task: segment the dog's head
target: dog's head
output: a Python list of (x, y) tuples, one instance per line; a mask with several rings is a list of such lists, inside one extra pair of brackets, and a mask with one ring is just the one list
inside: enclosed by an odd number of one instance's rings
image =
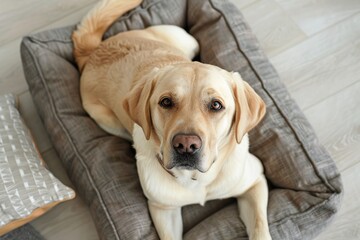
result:
[(218, 158), (220, 150), (230, 144), (241, 143), (243, 136), (261, 120), (265, 113), (265, 105), (262, 100), (248, 84), (242, 80), (238, 73), (231, 73), (214, 66), (194, 62), (190, 63), (178, 64), (154, 70), (147, 79), (133, 88), (124, 102), (124, 108), (135, 123), (142, 127), (146, 139), (150, 139), (158, 145), (160, 160), (167, 171), (199, 171), (203, 173), (207, 172)]

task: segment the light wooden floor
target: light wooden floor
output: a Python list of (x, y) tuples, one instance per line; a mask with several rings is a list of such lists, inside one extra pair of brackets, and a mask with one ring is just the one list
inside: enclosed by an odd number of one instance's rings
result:
[[(342, 175), (346, 194), (341, 209), (330, 227), (317, 238), (319, 240), (360, 239), (360, 106), (360, 0), (231, 0), (240, 8), (259, 39), (265, 51), (294, 98), (305, 113), (322, 142), (334, 158)], [(22, 71), (19, 52), (21, 37), (30, 33), (76, 23), (91, 7), (96, 0), (30, 0), (24, 1), (0, 0), (0, 94), (11, 92), (19, 96), (20, 102), (20, 110), (33, 133), (40, 150), (51, 169), (62, 168), (34, 108)], [(61, 226), (69, 228), (69, 234), (75, 239), (97, 239), (88, 211), (81, 200), (76, 200), (60, 205), (41, 218), (32, 223), (49, 240), (65, 239), (57, 230), (59, 224), (55, 224), (56, 219), (62, 218)], [(79, 224), (70, 226), (66, 220), (70, 218), (78, 219)], [(57, 170), (59, 178), (69, 184), (66, 175)]]

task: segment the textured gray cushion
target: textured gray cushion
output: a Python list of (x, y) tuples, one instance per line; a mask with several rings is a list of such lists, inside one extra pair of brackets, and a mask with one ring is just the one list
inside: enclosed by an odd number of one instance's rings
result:
[(57, 179), (45, 168), (44, 163), (39, 155), (31, 137), (30, 133), (23, 122), (19, 113), (15, 106), (15, 100), (13, 95), (8, 94), (0, 97), (0, 236), (26, 223), (43, 214), (49, 209), (62, 202), (71, 199), (75, 197), (75, 192), (64, 185)]
[[(151, 25), (172, 24), (185, 28), (199, 41), (201, 46), (200, 61), (216, 65), (228, 70), (240, 72), (243, 78), (250, 83), (267, 104), (267, 115), (260, 125), (250, 133), (251, 151), (263, 161), (270, 187), (268, 216), (273, 239), (312, 239), (327, 225), (338, 209), (343, 191), (339, 173), (333, 161), (319, 143), (311, 127), (280, 81), (278, 75), (260, 49), (258, 42), (250, 30), (243, 17), (233, 5), (223, 0), (172, 0), (145, 0), (142, 6), (120, 18), (108, 31), (105, 38), (113, 35), (120, 31), (143, 28)], [(82, 108), (79, 93), (79, 74), (72, 55), (72, 44), (70, 36), (75, 27), (69, 27), (36, 34), (25, 38), (22, 43), (21, 50), (25, 74), (35, 103), (54, 144), (80, 194), (90, 207), (100, 235), (104, 239), (156, 239), (157, 235), (148, 212), (145, 198), (141, 190), (136, 170), (134, 151), (128, 142), (105, 133), (89, 117)], [(246, 238), (245, 228), (239, 218), (235, 201), (229, 200), (208, 202), (204, 208), (196, 205), (183, 207), (184, 239), (233, 239)]]

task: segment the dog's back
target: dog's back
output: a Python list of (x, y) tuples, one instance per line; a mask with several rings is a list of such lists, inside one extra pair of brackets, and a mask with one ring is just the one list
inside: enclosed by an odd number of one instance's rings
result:
[[(121, 32), (103, 41), (102, 37), (106, 30), (123, 14), (140, 4), (142, 0), (102, 0), (85, 16), (72, 35), (74, 46), (74, 56), (81, 74), (80, 89), (83, 107), (96, 122), (106, 131), (112, 134), (128, 138), (132, 131), (133, 124), (126, 113), (127, 108), (119, 107), (113, 110), (111, 106), (123, 106), (124, 97), (129, 93), (133, 86), (143, 82), (139, 80), (147, 77), (151, 78), (149, 74), (155, 72), (152, 70), (171, 64), (190, 61), (198, 53), (199, 45), (195, 39), (180, 27), (167, 25), (152, 26), (145, 29)], [(128, 133), (124, 135), (124, 127)]]

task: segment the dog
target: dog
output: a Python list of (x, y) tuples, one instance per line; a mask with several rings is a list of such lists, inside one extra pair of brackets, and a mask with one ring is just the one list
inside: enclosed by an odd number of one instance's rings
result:
[(106, 132), (132, 141), (135, 149), (138, 173), (143, 191), (148, 200), (148, 206), (150, 214), (160, 239), (182, 239), (182, 224), (181, 207), (190, 204), (203, 204), (210, 199), (237, 198), (239, 210), (239, 216), (245, 225), (250, 239), (271, 239), (267, 218), (268, 189), (261, 162), (249, 152), (248, 132), (258, 124), (265, 114), (265, 104), (252, 88), (242, 79), (239, 73), (227, 71), (215, 66), (191, 61), (199, 52), (198, 42), (184, 30), (178, 27), (167, 25), (153, 26), (145, 29), (122, 32), (103, 41), (102, 37), (109, 26), (120, 16), (141, 4), (141, 0), (103, 0), (98, 3), (82, 20), (72, 35), (74, 46), (74, 56), (81, 73), (80, 90), (83, 107), (94, 121)]

